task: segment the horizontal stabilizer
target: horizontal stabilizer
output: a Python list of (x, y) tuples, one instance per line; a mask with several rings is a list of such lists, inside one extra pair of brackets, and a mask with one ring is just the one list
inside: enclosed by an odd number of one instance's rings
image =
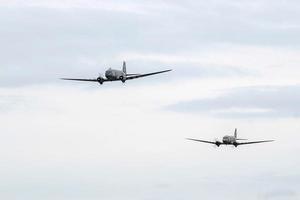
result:
[(141, 74), (126, 74), (126, 76), (136, 76)]

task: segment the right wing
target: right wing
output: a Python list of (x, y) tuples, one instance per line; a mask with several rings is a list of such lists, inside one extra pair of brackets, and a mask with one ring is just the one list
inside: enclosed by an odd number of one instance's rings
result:
[(185, 139), (190, 140), (200, 142), (206, 143), (213, 144), (217, 145), (217, 142), (208, 141), (195, 139), (189, 138), (187, 138)]

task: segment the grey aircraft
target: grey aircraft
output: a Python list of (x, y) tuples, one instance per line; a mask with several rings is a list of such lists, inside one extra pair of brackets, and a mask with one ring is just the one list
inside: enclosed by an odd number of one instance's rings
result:
[(171, 71), (172, 70), (167, 70), (155, 72), (144, 74), (128, 74), (126, 68), (126, 63), (124, 60), (123, 65), (123, 69), (121, 70), (117, 70), (110, 68), (105, 72), (105, 77), (101, 76), (101, 74), (98, 78), (92, 79), (84, 79), (66, 78), (62, 78), (62, 80), (80, 81), (93, 82), (97, 82), (101, 84), (101, 86), (104, 82), (115, 81), (121, 81), (124, 83), (128, 80), (130, 80), (144, 77), (154, 75)]
[(186, 138), (186, 139), (199, 142), (207, 143), (216, 145), (218, 148), (221, 145), (232, 145), (236, 147), (240, 145), (254, 144), (259, 143), (272, 142), (275, 140), (265, 140), (261, 141), (243, 142), (238, 142), (242, 140), (246, 140), (248, 139), (243, 139), (237, 138), (237, 130), (236, 128), (233, 136), (231, 136), (227, 135), (223, 137), (222, 142), (217, 140), (213, 141), (200, 140), (198, 139)]

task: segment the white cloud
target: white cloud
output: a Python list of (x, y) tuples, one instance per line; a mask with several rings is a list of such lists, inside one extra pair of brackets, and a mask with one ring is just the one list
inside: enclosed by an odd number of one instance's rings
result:
[(261, 117), (264, 118), (299, 118), (300, 114), (299, 110), (297, 108), (297, 102), (300, 100), (298, 95), (299, 85), (291, 86), (280, 86), (282, 87), (270, 86), (242, 87), (229, 90), (224, 90), (228, 92), (213, 98), (199, 99), (184, 102), (180, 102), (170, 106), (171, 110), (201, 114), (210, 114), (214, 116), (245, 118)]
[[(120, 54), (116, 59), (126, 58), (129, 60), (137, 62), (150, 62), (163, 63), (160, 65), (175, 66), (175, 70), (181, 71), (185, 69), (190, 74), (198, 74), (198, 69), (204, 73), (206, 68), (217, 75), (216, 67), (224, 72), (224, 76), (226, 77), (226, 71), (229, 72), (234, 70), (241, 80), (245, 78), (244, 75), (255, 76), (251, 84), (257, 85), (262, 84), (272, 85), (275, 84), (279, 85), (282, 84), (299, 84), (300, 69), (299, 66), (300, 60), (298, 55), (300, 53), (298, 49), (281, 48), (272, 47), (241, 45), (234, 45), (224, 44), (222, 45), (214, 45), (207, 47), (207, 46), (200, 49), (194, 49), (192, 52), (183, 50), (178, 50), (178, 52), (170, 54), (140, 53), (135, 52)], [(228, 80), (233, 77), (227, 76)]]
[(53, 0), (49, 1), (29, 0), (25, 1), (21, 0), (4, 0), (0, 2), (0, 6), (21, 7), (35, 7), (39, 8), (62, 9), (90, 9), (102, 11), (119, 12), (129, 13), (141, 15), (148, 15), (153, 14), (159, 11), (168, 9), (177, 10), (181, 10), (179, 6), (174, 5), (170, 5), (163, 2), (157, 1), (156, 3), (146, 2), (142, 3), (138, 1), (119, 1), (97, 0)]
[(170, 63), (174, 64), (179, 63), (194, 63), (204, 65), (231, 66), (236, 66), (241, 68), (260, 69), (265, 70), (263, 69), (284, 67), (284, 69), (289, 68), (298, 68), (298, 64), (300, 60), (297, 56), (299, 54), (299, 50), (295, 49), (281, 48), (272, 47), (241, 45), (232, 45), (228, 44), (218, 45), (213, 44), (213, 45), (204, 47), (199, 49), (193, 49), (193, 52), (188, 51), (184, 50), (178, 50), (178, 52), (173, 54), (147, 54), (132, 52), (134, 53), (125, 53), (118, 56), (118, 58), (123, 58), (125, 57), (133, 60), (137, 60), (158, 61), (164, 63)]

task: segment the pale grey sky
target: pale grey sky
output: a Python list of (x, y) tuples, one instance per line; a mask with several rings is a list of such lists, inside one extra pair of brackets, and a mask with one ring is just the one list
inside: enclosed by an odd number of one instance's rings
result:
[[(298, 104), (299, 100), (300, 52), (300, 5), (299, 1), (265, 0), (243, 1), (239, 0), (187, 1), (121, 1), (69, 0), (36, 1), (1, 0), (0, 5), (0, 121), (0, 195), (1, 199), (92, 200), (96, 199), (115, 200), (150, 200), (243, 199), (248, 200), (299, 199), (300, 175), (300, 160), (295, 153), (299, 151), (300, 129)], [(60, 76), (95, 78), (108, 67), (120, 68), (123, 60), (127, 61), (128, 72), (148, 72), (168, 68), (175, 69), (170, 73), (128, 82), (124, 85), (120, 83), (109, 83), (102, 85), (59, 81)], [(209, 145), (195, 143), (183, 139), (189, 137), (211, 140), (233, 133), (234, 128), (238, 128), (240, 137), (256, 140), (265, 139), (276, 139), (274, 143), (235, 148), (228, 147), (214, 148)]]

